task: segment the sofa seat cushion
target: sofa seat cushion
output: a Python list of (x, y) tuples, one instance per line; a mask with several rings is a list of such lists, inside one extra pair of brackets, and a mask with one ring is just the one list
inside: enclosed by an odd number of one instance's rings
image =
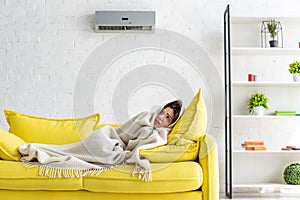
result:
[(203, 176), (202, 169), (199, 163), (193, 161), (170, 163), (151, 163), (152, 175), (152, 182), (139, 181), (137, 177), (132, 177), (131, 174), (134, 168), (134, 165), (123, 165), (96, 176), (87, 176), (81, 179), (79, 178), (51, 178), (43, 177), (38, 175), (38, 167), (27, 168), (20, 162), (0, 160), (0, 189), (19, 190), (86, 190), (96, 192), (125, 193), (168, 193), (190, 191), (195, 190), (201, 187), (203, 180)]
[(0, 190), (0, 195), (1, 199), (6, 200), (202, 200), (203, 196), (202, 191), (183, 192), (179, 193), (150, 194), (141, 194), (107, 193), (88, 192), (84, 191), (27, 191), (5, 190)]
[(152, 175), (152, 181), (148, 182), (141, 181), (136, 177), (132, 177), (131, 173), (135, 167), (131, 165), (123, 165), (119, 167), (109, 171), (107, 171), (97, 176), (87, 176), (83, 178), (84, 189), (95, 192), (129, 193), (165, 193), (182, 192), (196, 190), (200, 188), (202, 184), (203, 180), (203, 176), (202, 169), (199, 163), (192, 161), (185, 161), (187, 162), (165, 163), (151, 163)]
[(62, 178), (51, 178), (43, 177), (38, 175), (38, 167), (26, 168), (21, 162), (9, 161), (0, 160), (0, 189), (19, 190), (77, 190), (82, 189), (82, 179), (78, 179), (74, 178), (70, 179)]

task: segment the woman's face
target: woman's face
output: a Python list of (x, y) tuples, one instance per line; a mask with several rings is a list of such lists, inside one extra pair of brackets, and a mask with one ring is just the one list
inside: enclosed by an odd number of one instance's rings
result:
[(167, 107), (161, 111), (157, 116), (155, 119), (154, 124), (154, 128), (167, 127), (172, 123), (174, 119), (174, 114), (175, 116), (173, 109), (169, 107)]

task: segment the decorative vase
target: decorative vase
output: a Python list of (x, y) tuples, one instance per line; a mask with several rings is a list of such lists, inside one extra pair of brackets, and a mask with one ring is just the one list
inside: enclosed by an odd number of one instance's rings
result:
[(278, 47), (278, 41), (276, 40), (271, 40), (270, 42), (269, 40), (270, 47)]
[(264, 115), (265, 108), (262, 106), (256, 106), (258, 107), (254, 107), (253, 110), (253, 115), (262, 116)]
[(299, 74), (293, 74), (293, 81), (295, 82), (299, 82), (300, 81), (300, 77)]

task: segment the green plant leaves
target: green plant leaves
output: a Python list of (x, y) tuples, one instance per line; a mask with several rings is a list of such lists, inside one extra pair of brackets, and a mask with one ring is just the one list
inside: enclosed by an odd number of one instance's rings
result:
[(292, 74), (300, 74), (300, 62), (299, 61), (295, 61), (289, 64), (289, 72)]
[(285, 182), (288, 184), (300, 185), (300, 164), (298, 163), (294, 163), (290, 165), (285, 168), (283, 175)]
[(267, 22), (267, 27), (270, 34), (270, 35), (273, 39), (274, 41), (274, 37), (275, 38), (277, 34), (276, 29), (277, 31), (277, 24), (275, 20), (273, 19), (272, 18), (268, 24)]
[(254, 93), (256, 94), (252, 94), (250, 98), (249, 97), (248, 107), (249, 105), (248, 110), (251, 115), (253, 112), (253, 108), (258, 106), (262, 106), (266, 109), (270, 109), (269, 108), (267, 104), (269, 99), (267, 98), (266, 97), (264, 94), (260, 93)]

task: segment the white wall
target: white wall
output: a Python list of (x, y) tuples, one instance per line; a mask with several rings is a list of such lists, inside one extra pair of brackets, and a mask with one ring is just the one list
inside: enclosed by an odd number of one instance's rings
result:
[[(93, 31), (95, 10), (124, 9), (131, 9), (138, 10), (143, 9), (156, 11), (157, 29), (173, 31), (191, 40), (205, 51), (202, 56), (211, 59), (213, 66), (218, 73), (205, 78), (212, 78), (222, 79), (223, 67), (223, 12), (227, 3), (231, 2), (232, 13), (246, 15), (262, 15), (267, 13), (271, 15), (280, 13), (284, 14), (297, 13), (299, 7), (294, 5), (299, 2), (294, 1), (288, 6), (285, 2), (269, 0), (260, 1), (194, 0), (185, 1), (177, 0), (115, 0), (15, 0), (0, 0), (0, 106), (1, 110), (12, 109), (24, 113), (48, 117), (69, 117), (74, 116), (73, 101), (80, 97), (74, 95), (74, 89), (78, 78), (83, 67), (87, 61), (92, 62), (94, 58), (88, 57), (97, 51), (103, 43), (108, 41), (117, 34), (98, 34)], [(87, 81), (93, 81), (98, 84), (94, 94), (94, 105), (88, 105), (93, 111), (102, 113), (102, 121), (109, 122), (113, 120), (111, 97), (117, 82), (124, 78), (129, 71), (133, 71), (140, 66), (155, 64), (165, 66), (171, 71), (174, 67), (194, 92), (202, 85), (203, 74), (198, 70), (199, 66), (193, 67), (178, 55), (156, 49), (147, 51), (136, 51), (120, 56), (111, 63), (105, 76), (101, 76), (101, 80), (93, 79), (92, 72), (86, 77)], [(132, 91), (129, 101), (123, 103), (128, 110), (129, 115), (163, 102), (172, 98), (179, 97), (188, 101), (190, 96), (186, 97), (174, 92), (165, 85), (153, 84), (148, 84)], [(223, 138), (219, 137), (220, 158), (221, 188), (224, 182), (223, 167)], [(4, 129), (8, 128), (4, 115), (0, 115), (0, 127)], [(171, 78), (166, 74), (158, 74), (162, 78)], [(204, 94), (207, 99), (212, 96)], [(113, 43), (116, 49), (119, 44)], [(210, 66), (205, 61), (203, 65)], [(112, 49), (106, 53), (113, 53)], [(173, 40), (172, 36), (166, 39)], [(223, 91), (222, 87), (216, 89)], [(271, 6), (271, 11), (266, 7)], [(213, 103), (207, 103), (212, 107)]]
[[(201, 2), (193, 1), (188, 3), (179, 1), (81, 1), (10, 1), (0, 1), (1, 7), (1, 24), (0, 51), (1, 83), (0, 90), (4, 97), (1, 102), (2, 109), (13, 109), (27, 113), (48, 116), (70, 116), (73, 112), (72, 103), (74, 86), (79, 72), (90, 54), (104, 42), (115, 34), (98, 34), (93, 31), (94, 21), (94, 11), (102, 9), (106, 10), (113, 9), (156, 10), (157, 20), (157, 28), (174, 31), (187, 37), (206, 50), (213, 61), (218, 66), (222, 66), (222, 24), (221, 17), (225, 3), (221, 2), (213, 4), (205, 1)], [(164, 57), (168, 54), (164, 52), (158, 56), (158, 51), (150, 53), (144, 57), (150, 60), (160, 56)], [(120, 68), (126, 66), (131, 61), (127, 63), (118, 62)], [(174, 58), (170, 58), (170, 62), (165, 65), (171, 65), (175, 64)], [(0, 124), (5, 127), (4, 117), (0, 117)], [(160, 90), (156, 94), (161, 95), (166, 90)], [(198, 86), (192, 86), (193, 91), (197, 90)], [(213, 13), (206, 10), (214, 9)], [(181, 65), (181, 71), (186, 70)], [(112, 78), (117, 75), (110, 74)], [(105, 115), (110, 113), (105, 110)], [(169, 98), (173, 97), (170, 93)]]

